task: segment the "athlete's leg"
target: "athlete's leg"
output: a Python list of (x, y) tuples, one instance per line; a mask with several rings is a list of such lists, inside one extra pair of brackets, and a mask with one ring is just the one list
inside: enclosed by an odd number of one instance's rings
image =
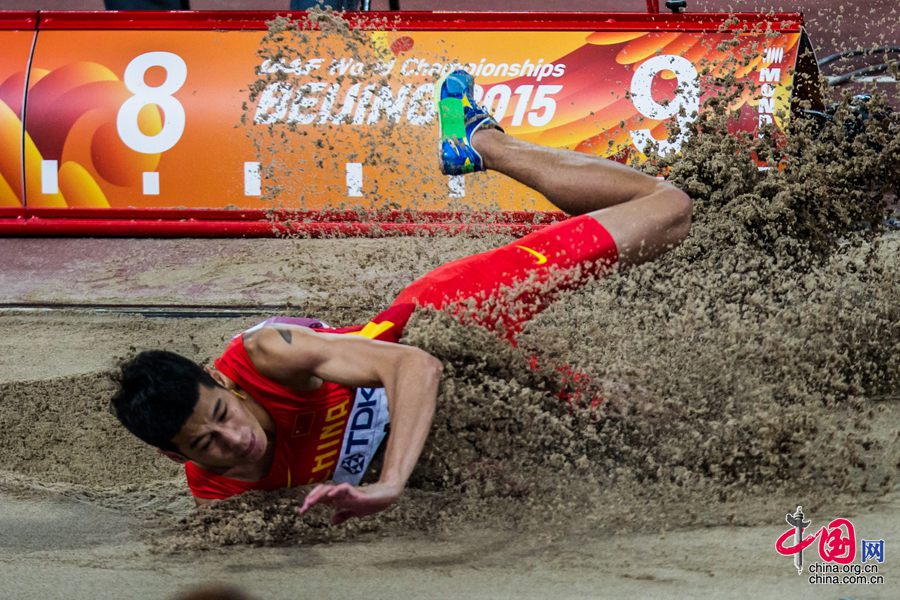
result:
[(688, 196), (670, 184), (615, 162), (577, 152), (544, 147), (518, 140), (495, 129), (483, 129), (473, 133), (472, 143), (483, 159), (484, 167), (507, 175), (541, 193), (561, 210), (571, 215), (589, 214), (603, 225), (615, 242), (621, 264), (627, 266), (641, 263), (656, 257), (685, 238), (690, 228), (691, 202)]
[[(627, 266), (650, 260), (682, 240), (690, 230), (691, 200), (675, 187), (617, 163), (579, 153), (543, 147), (513, 139), (498, 129), (495, 121), (473, 101), (471, 76), (459, 71), (439, 82), (436, 95), (441, 123), (442, 172), (460, 174), (490, 168), (518, 180), (541, 193), (569, 215), (586, 215), (547, 227), (501, 248), (449, 263), (424, 276), (403, 290), (389, 309), (405, 316), (402, 320), (382, 314), (375, 321), (405, 322), (415, 306), (448, 307), (468, 298), (479, 302), (500, 297), (502, 291), (530, 280), (533, 285), (504, 300), (511, 301), (509, 314), (496, 316), (497, 323), (481, 321), (484, 326), (502, 328), (511, 340), (528, 320), (553, 300), (557, 292), (580, 284), (616, 263)], [(561, 278), (554, 274), (571, 273)]]

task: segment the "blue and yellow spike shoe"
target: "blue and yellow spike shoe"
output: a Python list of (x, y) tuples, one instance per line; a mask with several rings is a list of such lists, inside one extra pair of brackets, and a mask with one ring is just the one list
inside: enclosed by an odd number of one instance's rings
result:
[(476, 131), (487, 128), (502, 130), (494, 118), (483, 108), (476, 104), (474, 96), (474, 78), (464, 70), (456, 70), (441, 78), (435, 86), (435, 103), (439, 119), (440, 135), (440, 161), (442, 173), (448, 175), (458, 175), (485, 170), (481, 156), (475, 149), (471, 142), (472, 137)]

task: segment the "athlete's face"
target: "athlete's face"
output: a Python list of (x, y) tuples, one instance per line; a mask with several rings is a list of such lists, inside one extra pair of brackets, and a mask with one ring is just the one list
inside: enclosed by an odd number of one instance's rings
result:
[(210, 387), (199, 385), (199, 398), (192, 414), (173, 441), (185, 457), (205, 467), (225, 468), (253, 464), (262, 459), (267, 449), (267, 437), (259, 421), (243, 400), (234, 393), (220, 386)]

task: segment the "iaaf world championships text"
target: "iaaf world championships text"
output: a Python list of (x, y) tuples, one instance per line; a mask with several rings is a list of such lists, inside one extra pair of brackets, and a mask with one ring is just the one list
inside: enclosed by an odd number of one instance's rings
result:
[[(483, 58), (478, 62), (461, 63), (456, 61), (444, 63), (412, 57), (404, 60), (400, 65), (398, 74), (402, 76), (439, 77), (458, 69), (464, 69), (476, 77), (533, 77), (539, 82), (546, 77), (562, 77), (565, 73), (566, 65), (559, 63), (545, 63), (542, 58), (533, 63), (528, 59), (519, 63), (492, 63)], [(363, 76), (368, 68), (371, 75), (390, 75), (398, 62), (396, 58), (377, 62), (371, 65), (352, 58), (331, 59), (326, 71), (330, 75), (340, 75)], [(289, 62), (266, 60), (259, 67), (259, 74), (283, 73), (298, 75), (308, 75), (321, 69), (327, 59), (321, 58), (297, 58)]]
[[(476, 76), (529, 77), (538, 82), (547, 77), (557, 78), (565, 74), (566, 64), (526, 61), (518, 63), (492, 63), (482, 59), (477, 63), (435, 63), (411, 57), (400, 63), (398, 74), (404, 78), (427, 77), (427, 83), (404, 83), (395, 87), (386, 81), (366, 84), (343, 81), (344, 77), (362, 77), (370, 67), (369, 75), (387, 77), (397, 66), (396, 58), (371, 65), (350, 58), (334, 59), (326, 66), (323, 58), (298, 59), (288, 62), (265, 60), (258, 70), (262, 76), (281, 73), (300, 76), (313, 76), (311, 81), (293, 84), (282, 80), (271, 83), (261, 93), (254, 119), (255, 124), (287, 123), (300, 125), (331, 124), (372, 125), (386, 120), (395, 123), (404, 120), (413, 125), (429, 125), (435, 118), (435, 110), (432, 99), (433, 79), (453, 70), (463, 68)], [(527, 119), (529, 125), (540, 127), (549, 123), (556, 111), (556, 102), (552, 97), (564, 88), (560, 85), (541, 85), (523, 84), (512, 89), (504, 84), (496, 84), (487, 89), (476, 86), (476, 100), (488, 106), (499, 121), (512, 109), (511, 126), (519, 126)], [(331, 82), (321, 81), (322, 77), (334, 78)]]

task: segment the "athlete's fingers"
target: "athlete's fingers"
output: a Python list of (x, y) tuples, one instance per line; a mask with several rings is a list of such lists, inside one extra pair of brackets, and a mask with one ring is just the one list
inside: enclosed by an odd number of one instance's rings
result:
[(318, 502), (325, 495), (326, 495), (330, 487), (329, 485), (325, 484), (319, 484), (308, 494), (304, 502), (312, 505)]
[(353, 488), (350, 484), (344, 483), (331, 487), (327, 492), (327, 496), (328, 500), (341, 501), (351, 497)]
[(331, 486), (327, 484), (320, 484), (314, 488), (306, 497), (303, 504), (298, 511), (299, 515), (303, 515), (313, 506), (318, 503), (329, 490)]
[(303, 515), (313, 506), (321, 502), (326, 504), (333, 505), (334, 503), (343, 501), (351, 497), (353, 488), (350, 484), (345, 483), (336, 486), (329, 484), (320, 484), (313, 489), (306, 497), (303, 504), (298, 511), (298, 515)]
[(357, 516), (353, 511), (349, 510), (342, 510), (337, 512), (332, 516), (331, 521), (332, 525), (339, 525), (351, 518)]

